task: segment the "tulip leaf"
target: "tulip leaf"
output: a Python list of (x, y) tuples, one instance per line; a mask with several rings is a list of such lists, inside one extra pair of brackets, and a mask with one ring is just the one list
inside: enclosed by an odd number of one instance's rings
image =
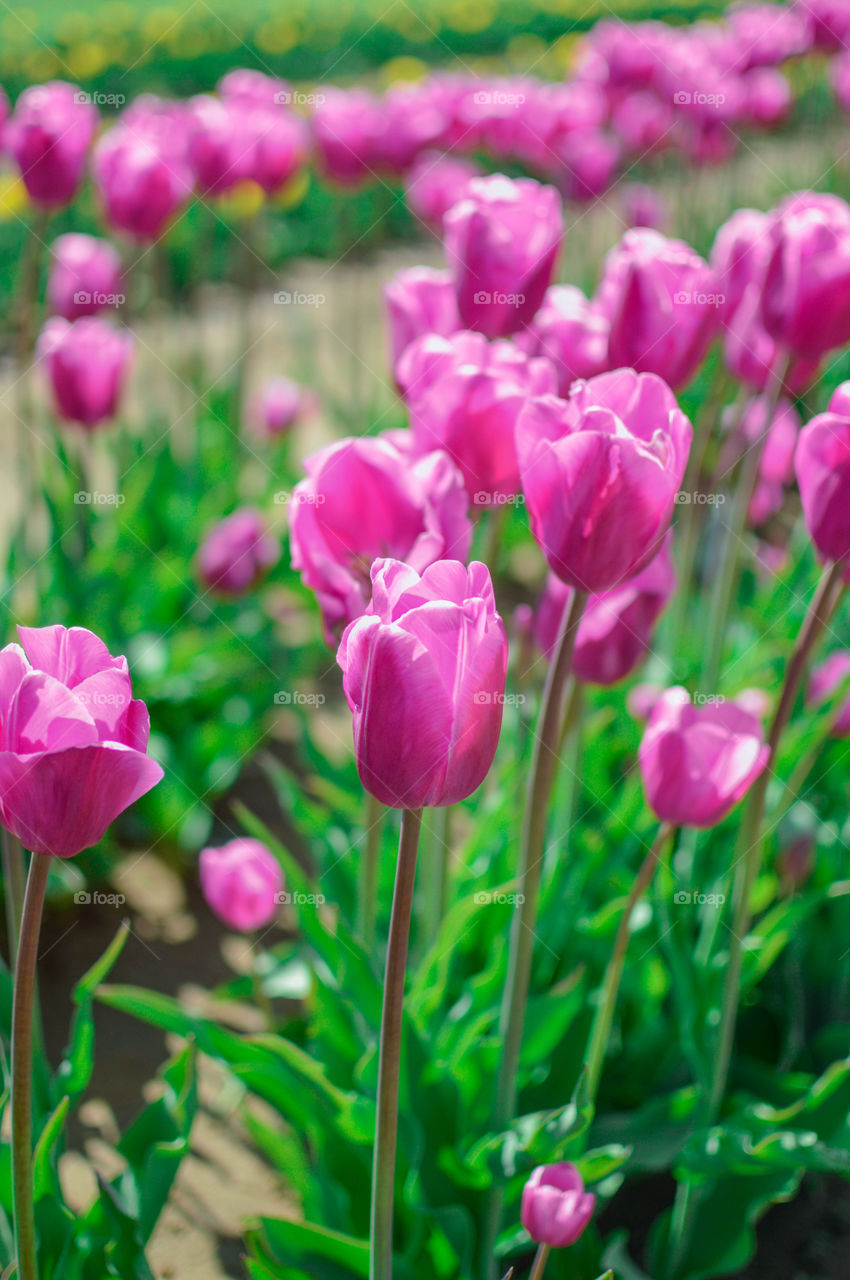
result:
[(55, 1193), (56, 1187), (56, 1174), (54, 1166), (55, 1148), (63, 1133), (71, 1103), (70, 1097), (64, 1096), (56, 1107), (42, 1130), (35, 1148), (33, 1159), (33, 1174), (34, 1198), (36, 1202), (43, 1196)]
[(91, 1078), (94, 1056), (94, 1035), (93, 1000), (96, 989), (106, 978), (121, 954), (130, 932), (129, 922), (124, 921), (112, 941), (99, 959), (74, 986), (72, 998), (76, 1007), (72, 1023), (69, 1046), (56, 1074), (56, 1088), (76, 1100), (87, 1088)]
[(249, 1244), (255, 1257), (259, 1248), (269, 1261), (306, 1272), (317, 1280), (364, 1280), (369, 1274), (369, 1243), (327, 1228), (309, 1223), (263, 1218), (258, 1229), (249, 1235)]

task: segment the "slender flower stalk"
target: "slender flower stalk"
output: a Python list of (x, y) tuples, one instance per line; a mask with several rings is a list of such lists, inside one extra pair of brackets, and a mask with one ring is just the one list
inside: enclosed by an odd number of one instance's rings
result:
[(375, 936), (378, 878), (384, 808), (372, 794), (366, 791), (364, 843), (361, 856), (357, 906), (357, 932), (369, 950), (373, 946)]
[(445, 913), (446, 908), (451, 850), (451, 806), (443, 806), (429, 811), (427, 826), (431, 839), (427, 867), (427, 879), (424, 886), (422, 921), (422, 949), (427, 950), (437, 938)]
[(16, 960), (21, 917), (25, 891), (26, 876), (24, 855), (20, 840), (4, 829), (2, 835), (2, 868), (7, 928), (10, 970), (14, 970)]
[(538, 1249), (529, 1276), (529, 1280), (542, 1280), (543, 1273), (552, 1247), (546, 1244), (541, 1244)]
[(392, 1224), (399, 1099), (400, 1060), (405, 976), (422, 809), (402, 811), (398, 860), (387, 951), (380, 1042), (376, 1127), (373, 1163), (370, 1244), (370, 1280), (392, 1280)]
[(12, 1041), (12, 1146), (15, 1230), (18, 1280), (38, 1280), (34, 1210), (32, 1121), (32, 1059), (36, 966), (41, 920), (49, 867), (49, 856), (35, 853), (31, 857), (24, 903), (14, 986)]

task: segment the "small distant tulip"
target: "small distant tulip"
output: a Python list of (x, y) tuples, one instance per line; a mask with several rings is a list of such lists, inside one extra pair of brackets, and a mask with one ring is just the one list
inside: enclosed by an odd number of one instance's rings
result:
[(104, 134), (95, 148), (93, 166), (94, 176), (103, 202), (106, 219), (114, 229), (125, 232), (141, 243), (157, 239), (187, 202), (192, 190), (193, 174), (182, 146), (182, 138), (172, 147), (158, 131), (140, 132), (127, 124), (119, 124)]
[(595, 1205), (595, 1195), (585, 1192), (583, 1180), (576, 1166), (567, 1162), (536, 1167), (523, 1188), (521, 1203), (521, 1217), (522, 1225), (535, 1243), (553, 1248), (565, 1248), (575, 1243), (584, 1232), (592, 1216)]
[[(828, 701), (835, 691), (847, 683), (850, 676), (850, 650), (840, 650), (831, 654), (822, 662), (813, 668), (808, 686), (807, 701), (812, 707), (817, 707)], [(831, 730), (834, 737), (850, 737), (850, 688), (844, 695)]]
[(416, 267), (399, 271), (384, 288), (384, 297), (389, 323), (391, 363), (395, 375), (398, 380), (398, 363), (408, 346), (416, 339), (427, 334), (446, 336), (457, 331), (462, 327), (457, 307), (452, 279), (448, 272), (426, 267)]
[(133, 337), (128, 330), (116, 328), (100, 316), (90, 316), (71, 322), (56, 316), (47, 321), (38, 340), (37, 353), (47, 369), (57, 412), (63, 419), (91, 428), (115, 417), (134, 345)]
[(204, 539), (199, 552), (198, 563), (199, 577), (206, 587), (225, 595), (238, 596), (252, 590), (280, 559), (280, 545), (277, 538), (272, 534), (262, 513), (252, 507), (244, 507), (217, 523)]
[(463, 197), (470, 179), (480, 175), (480, 170), (474, 162), (461, 157), (424, 152), (408, 173), (405, 183), (405, 193), (407, 204), (414, 214), (436, 232), (442, 232), (444, 217), (447, 211)]
[(507, 336), (522, 329), (531, 320), (541, 304), (552, 277), (564, 232), (561, 197), (553, 187), (542, 185), (530, 179), (513, 180), (500, 175), (470, 179), (464, 198), (447, 212), (444, 220), (446, 252), (454, 280), (459, 312), (464, 326), (492, 337)]
[(283, 877), (280, 865), (268, 848), (259, 840), (248, 838), (235, 838), (222, 846), (205, 848), (200, 854), (199, 867), (201, 888), (208, 905), (228, 927), (243, 932), (251, 932), (268, 926), (277, 915), (279, 896), (283, 887)]
[(622, 369), (576, 384), (564, 401), (551, 396), (531, 399), (521, 411), (517, 426), (517, 454), (533, 532), (554, 574), (581, 591), (597, 593), (619, 586), (646, 566), (659, 549), (668, 528), (690, 450), (692, 428), (666, 384), (654, 375)]
[(318, 399), (313, 391), (285, 377), (276, 377), (267, 383), (253, 406), (252, 422), (258, 432), (269, 437), (276, 437), (284, 434), (318, 409)]
[(30, 198), (40, 206), (57, 207), (69, 203), (75, 195), (82, 177), (87, 153), (97, 126), (98, 114), (89, 97), (70, 84), (60, 81), (31, 86), (22, 92), (3, 130), (4, 149), (14, 158)]
[(462, 476), (445, 452), (435, 452), (419, 458), (397, 438), (347, 438), (323, 449), (305, 461), (306, 478), (295, 487), (290, 506), (290, 526), (293, 567), (301, 571), (304, 583), (316, 592), (322, 612), (327, 643), (334, 643), (343, 627), (365, 611), (371, 595), (370, 569), (374, 561), (391, 553), (419, 572), (441, 559), (466, 559), (473, 534)]
[(828, 411), (812, 419), (800, 432), (795, 458), (795, 470), (806, 524), (810, 535), (821, 557), (827, 561), (843, 561), (850, 557), (850, 419)]
[(56, 626), (17, 629), (21, 644), (8, 644), (0, 653), (0, 823), (32, 852), (70, 858), (97, 843), (117, 816), (164, 777), (161, 767), (146, 755), (150, 722), (144, 702), (134, 699), (126, 657), (113, 657), (99, 638), (85, 628)]
[(505, 628), (496, 609), (491, 578), (485, 565), (475, 562), (468, 567), (449, 560), (430, 565), (421, 576), (407, 565), (393, 560), (379, 560), (372, 568), (373, 595), (369, 613), (353, 622), (345, 631), (337, 654), (346, 697), (353, 714), (355, 754), (363, 786), (382, 803), (395, 808), (454, 805), (480, 786), (493, 761), (501, 726), (508, 648)]
[(663, 198), (651, 185), (640, 183), (629, 183), (622, 189), (623, 214), (628, 227), (644, 227), (656, 230), (663, 230), (669, 221), (669, 211)]
[(553, 285), (546, 292), (542, 305), (527, 329), (516, 336), (515, 343), (531, 356), (545, 356), (555, 367), (558, 379), (558, 394), (566, 396), (572, 383), (579, 379), (587, 379), (605, 371), (607, 365), (608, 321), (599, 309), (576, 287), (567, 285)]
[(115, 247), (108, 241), (80, 233), (69, 233), (57, 238), (52, 247), (52, 260), (47, 289), (48, 304), (52, 313), (70, 320), (100, 312), (106, 308), (117, 306), (122, 296), (123, 283), (121, 259)]
[(686, 690), (676, 686), (665, 691), (656, 702), (639, 749), (639, 764), (649, 804), (660, 821), (704, 829), (720, 823), (740, 800), (767, 765), (769, 749), (763, 740), (761, 721), (734, 702), (718, 701), (694, 707)]
[(292, 99), (291, 87), (286, 81), (252, 68), (236, 68), (223, 75), (216, 88), (224, 100), (240, 100), (263, 106), (288, 105)]

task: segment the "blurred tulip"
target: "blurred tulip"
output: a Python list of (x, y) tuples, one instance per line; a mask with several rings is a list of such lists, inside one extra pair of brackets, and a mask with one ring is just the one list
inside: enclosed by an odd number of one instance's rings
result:
[(140, 133), (128, 124), (118, 124), (101, 137), (94, 151), (93, 171), (109, 225), (141, 242), (157, 240), (189, 199), (193, 183), (193, 174), (183, 147), (183, 139), (176, 139), (173, 147), (160, 136)]
[(585, 1191), (583, 1181), (577, 1167), (567, 1161), (535, 1168), (522, 1189), (521, 1214), (522, 1225), (535, 1243), (553, 1248), (565, 1248), (575, 1243), (584, 1232), (592, 1216), (595, 1205), (595, 1196)]
[[(850, 675), (850, 650), (840, 650), (830, 654), (827, 658), (812, 669), (807, 692), (807, 704), (816, 708), (828, 701), (841, 686), (846, 686)], [(846, 689), (831, 729), (832, 737), (850, 737), (850, 689)]]
[(537, 312), (553, 274), (564, 231), (561, 199), (555, 189), (528, 179), (513, 180), (499, 174), (470, 180), (464, 197), (446, 213), (444, 223), (446, 252), (454, 280), (459, 312), (464, 325), (489, 337), (506, 336), (523, 328)]
[(767, 230), (770, 224), (770, 215), (753, 209), (742, 208), (735, 211), (720, 227), (716, 234), (710, 257), (710, 265), (717, 278), (718, 289), (723, 296), (722, 315), (727, 322), (734, 315), (742, 301), (748, 287), (754, 283), (760, 288), (767, 262), (769, 252), (766, 240)]
[(837, 196), (800, 192), (784, 201), (774, 210), (768, 234), (768, 258), (761, 302), (762, 319), (767, 332), (789, 354), (817, 359), (850, 341), (850, 206)]
[(316, 592), (322, 612), (327, 643), (333, 645), (343, 627), (365, 612), (371, 593), (370, 569), (373, 561), (391, 553), (419, 572), (441, 559), (466, 559), (472, 535), (463, 478), (446, 453), (434, 453), (418, 458), (400, 446), (402, 442), (383, 436), (345, 439), (324, 448), (305, 461), (306, 478), (295, 487), (290, 506), (290, 529), (293, 567), (301, 571), (304, 583)]
[(235, 838), (222, 846), (203, 848), (199, 860), (199, 874), (202, 891), (210, 908), (229, 927), (244, 933), (266, 928), (277, 915), (279, 896), (283, 888), (283, 875), (279, 864), (266, 845), (258, 840), (249, 838)]
[(120, 256), (116, 248), (108, 241), (79, 233), (68, 233), (58, 238), (52, 245), (52, 261), (47, 288), (48, 305), (53, 314), (72, 320), (82, 316), (93, 315), (107, 308), (118, 306), (123, 299), (123, 276)]
[(228, 596), (239, 596), (255, 588), (280, 558), (280, 545), (278, 540), (269, 530), (265, 517), (255, 508), (243, 507), (220, 521), (208, 532), (201, 545), (198, 557), (198, 570), (201, 581), (209, 589)]
[(3, 147), (14, 158), (30, 198), (37, 204), (50, 208), (66, 205), (74, 198), (82, 177), (87, 153), (97, 126), (98, 114), (88, 94), (63, 81), (53, 81), (25, 89), (17, 100), (14, 111), (3, 127)]
[(686, 690), (676, 686), (665, 691), (655, 703), (639, 751), (640, 768), (649, 804), (659, 820), (678, 826), (709, 828), (721, 822), (742, 798), (767, 765), (769, 753), (759, 720), (732, 701), (718, 700), (694, 707)]
[(353, 622), (344, 633), (336, 658), (343, 672), (344, 691), (354, 718), (354, 740), (358, 771), (364, 787), (381, 802), (395, 808), (451, 805), (470, 795), (481, 784), (492, 762), (500, 734), (508, 650), (506, 632), (497, 610), (488, 569), (478, 561), (467, 567), (451, 559), (429, 566), (421, 576), (409, 566), (386, 558), (373, 564), (371, 612)]
[(448, 210), (462, 198), (470, 179), (480, 175), (480, 169), (474, 162), (460, 157), (424, 152), (410, 169), (405, 182), (406, 202), (414, 215), (438, 233), (442, 233), (444, 216)]
[(216, 86), (222, 99), (233, 101), (241, 101), (261, 106), (290, 105), (293, 96), (291, 87), (286, 81), (252, 68), (235, 68), (224, 75)]
[(850, 379), (838, 385), (833, 392), (828, 403), (828, 412), (850, 419)]
[(316, 412), (319, 404), (317, 395), (309, 388), (281, 376), (268, 381), (252, 406), (250, 421), (255, 430), (260, 434), (269, 437), (284, 435), (296, 425)]
[[(737, 308), (726, 324), (724, 343), (724, 358), (730, 372), (747, 387), (759, 392), (771, 390), (774, 379), (782, 372), (783, 361), (779, 344), (768, 334), (763, 325), (761, 313), (761, 285), (754, 282), (747, 287)], [(791, 396), (799, 395), (812, 385), (817, 375), (820, 359), (804, 356), (791, 357), (783, 379), (783, 392)]]
[(195, 178), (195, 188), (200, 194), (213, 196), (223, 194), (248, 178), (251, 150), (243, 123), (244, 115), (233, 102), (227, 102), (209, 95), (200, 95), (188, 101), (188, 156)]
[(53, 317), (46, 322), (37, 343), (37, 355), (47, 368), (57, 413), (64, 419), (91, 428), (115, 417), (134, 346), (134, 340), (129, 330), (116, 328), (100, 316), (90, 316), (71, 322), (59, 317)]
[(766, 398), (759, 397), (749, 402), (741, 416), (741, 434), (745, 447), (749, 447), (758, 441), (766, 431), (765, 440), (759, 464), (758, 478), (749, 509), (748, 520), (754, 525), (762, 524), (781, 508), (784, 498), (785, 487), (794, 480), (794, 457), (802, 420), (790, 400), (779, 399), (770, 425), (765, 424)]
[(793, 105), (793, 95), (787, 79), (779, 70), (770, 67), (752, 69), (743, 80), (746, 102), (744, 110), (746, 122), (756, 127), (767, 130), (776, 128), (786, 120), (790, 113)]
[(850, 555), (850, 419), (828, 411), (813, 418), (800, 432), (795, 458), (795, 470), (807, 528), (819, 554), (825, 561), (845, 561)]
[(361, 89), (348, 90), (332, 88), (325, 92), (313, 115), (314, 140), (320, 166), (329, 178), (344, 185), (358, 184), (376, 175), (375, 171), (380, 162), (379, 150), (384, 124), (380, 103), (372, 93)]
[(417, 338), (426, 334), (449, 335), (461, 328), (452, 279), (448, 272), (426, 267), (414, 267), (398, 271), (384, 287), (384, 300), (388, 316), (392, 368), (398, 380), (398, 363), (406, 348)]
[(627, 184), (621, 190), (624, 220), (629, 228), (642, 227), (662, 231), (669, 222), (669, 210), (665, 201), (661, 194), (648, 184), (635, 182)]
[(0, 823), (31, 852), (69, 858), (97, 843), (117, 816), (164, 777), (161, 767), (146, 755), (150, 722), (144, 702), (134, 699), (126, 658), (112, 656), (99, 638), (85, 628), (56, 626), (36, 628), (18, 627), (20, 644), (9, 644), (0, 651)]
[(608, 321), (598, 308), (577, 288), (569, 285), (553, 285), (547, 290), (540, 308), (527, 329), (516, 335), (515, 344), (532, 356), (546, 357), (554, 366), (557, 374), (559, 395), (566, 396), (573, 381), (594, 377), (606, 370), (608, 341)]
[(657, 376), (623, 368), (574, 385), (565, 401), (549, 396), (530, 400), (521, 412), (517, 426), (517, 451), (532, 530), (556, 576), (579, 590), (596, 594), (621, 585), (647, 565), (658, 552), (672, 516), (674, 501), (684, 476), (693, 430), (667, 385)]

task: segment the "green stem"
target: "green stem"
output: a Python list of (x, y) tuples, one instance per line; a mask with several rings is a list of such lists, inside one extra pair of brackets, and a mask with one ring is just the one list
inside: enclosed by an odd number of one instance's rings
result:
[(400, 1062), (405, 975), (422, 809), (402, 811), (398, 859), (387, 950), (380, 1041), (376, 1125), (373, 1165), (370, 1242), (370, 1280), (392, 1280), (392, 1243), (393, 1201), (399, 1101)]
[(628, 896), (618, 927), (613, 949), (608, 964), (592, 1029), (586, 1061), (586, 1086), (590, 1100), (595, 1101), (600, 1079), (630, 938), (630, 924), (635, 907), (649, 886), (656, 868), (674, 831), (674, 826), (663, 822), (642, 863)]
[(541, 1244), (538, 1249), (529, 1276), (529, 1280), (542, 1280), (543, 1273), (552, 1247), (546, 1244)]
[[(500, 1133), (512, 1117), (517, 1095), (517, 1075), (531, 970), (546, 823), (561, 739), (564, 693), (570, 671), (577, 632), (587, 599), (587, 593), (574, 591), (563, 632), (549, 668), (541, 704), (530, 769), (521, 841), (520, 902), (512, 923), (508, 971), (501, 1010), (499, 1029), (503, 1047), (499, 1068), (492, 1118), (492, 1128)], [(498, 1232), (502, 1195), (496, 1186), (490, 1192), (484, 1235), (484, 1267), (489, 1274), (495, 1263), (495, 1243)]]
[(451, 846), (451, 806), (444, 806), (429, 812), (429, 824), (431, 840), (427, 869), (423, 907), (423, 948), (427, 949), (436, 939), (445, 914), (446, 907)]
[(365, 806), (365, 837), (360, 864), (357, 905), (357, 931), (369, 950), (374, 945), (377, 909), (377, 898), (384, 806), (367, 791)]
[(34, 1208), (32, 1129), (32, 1048), (35, 979), (40, 926), (49, 868), (49, 856), (32, 853), (25, 895), (14, 986), (12, 1037), (12, 1146), (15, 1230), (17, 1259), (17, 1280), (38, 1280)]
[(22, 909), (24, 899), (26, 878), (24, 853), (19, 839), (4, 829), (2, 833), (2, 864), (10, 966), (10, 970), (14, 970), (16, 961)]

